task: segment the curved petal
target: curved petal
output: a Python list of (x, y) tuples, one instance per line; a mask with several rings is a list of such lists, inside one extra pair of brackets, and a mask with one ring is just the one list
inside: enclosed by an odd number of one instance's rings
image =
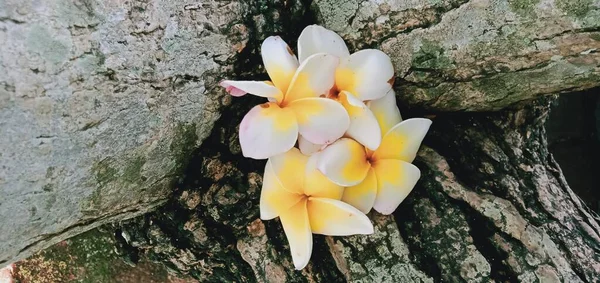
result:
[(410, 118), (398, 124), (388, 131), (388, 133), (383, 137), (381, 145), (373, 154), (373, 160), (386, 159), (397, 159), (409, 162), (413, 161), (420, 146), (432, 122), (428, 119), (422, 118)]
[(281, 108), (275, 103), (269, 102), (254, 107), (247, 113), (240, 124), (239, 137), (243, 156), (255, 159), (265, 159), (270, 157), (287, 151), (294, 146), (298, 135), (298, 125), (293, 111), (289, 109)]
[(321, 150), (325, 145), (317, 144), (312, 143), (306, 139), (301, 135), (299, 135), (298, 140), (298, 146), (302, 154), (309, 155), (311, 155)]
[(286, 92), (295, 73), (299, 66), (299, 62), (293, 52), (283, 39), (278, 36), (271, 36), (263, 41), (261, 48), (261, 53), (264, 66), (275, 86), (284, 93)]
[(370, 163), (367, 160), (365, 148), (357, 142), (348, 138), (343, 138), (326, 147), (319, 155), (319, 159), (317, 163), (317, 168), (334, 183), (343, 186), (353, 186), (362, 182), (366, 176), (370, 167)]
[(341, 37), (337, 33), (318, 25), (309, 25), (303, 30), (298, 39), (298, 52), (300, 62), (302, 62), (312, 55), (319, 53), (327, 53), (341, 58), (348, 57), (350, 54), (346, 45)]
[(373, 208), (377, 211), (386, 215), (391, 214), (408, 195), (412, 190), (420, 177), (420, 170), (412, 164), (400, 160), (390, 159), (378, 160), (373, 165), (378, 185), (377, 194)]
[(365, 49), (352, 54), (347, 58), (341, 60), (335, 75), (336, 86), (338, 90), (346, 90), (357, 96), (361, 100), (372, 100), (381, 98), (391, 89), (394, 77), (394, 70), (390, 58), (384, 53), (378, 50), (370, 49)]
[(284, 96), (284, 105), (298, 99), (310, 97), (318, 97), (321, 95), (328, 94), (334, 83), (335, 70), (339, 62), (338, 58), (332, 55), (321, 53), (310, 56), (302, 63), (295, 74), (288, 90)]
[(308, 264), (312, 251), (312, 234), (307, 209), (307, 200), (303, 199), (291, 208), (280, 215), (280, 219), (289, 244), (294, 265), (297, 270), (301, 270)]
[(288, 107), (294, 111), (298, 122), (299, 132), (304, 138), (313, 143), (318, 144), (327, 144), (332, 142), (341, 137), (348, 128), (350, 123), (348, 114), (341, 104), (333, 100), (325, 98), (304, 98), (291, 102)]
[(364, 180), (360, 184), (353, 186), (345, 188), (343, 195), (341, 200), (355, 207), (364, 213), (368, 213), (372, 208), (374, 204), (376, 198), (377, 192), (377, 181), (374, 169), (370, 168), (368, 173)]
[(308, 201), (308, 213), (311, 229), (313, 233), (334, 236), (344, 236), (360, 234), (372, 234), (374, 230), (371, 222), (366, 215), (354, 207), (341, 201), (323, 198), (310, 197)]
[(347, 136), (354, 139), (369, 149), (374, 150), (378, 148), (381, 142), (381, 131), (377, 120), (371, 111), (365, 104), (350, 93), (343, 91), (339, 95), (339, 100), (348, 113), (350, 120), (350, 125), (346, 133)]
[(299, 194), (293, 193), (285, 189), (275, 174), (270, 161), (267, 161), (265, 168), (263, 179), (263, 183), (260, 198), (260, 218), (263, 220), (269, 220), (278, 216), (289, 209), (303, 199), (304, 196)]
[(393, 127), (402, 121), (402, 118), (400, 112), (396, 103), (395, 92), (391, 89), (385, 96), (379, 99), (369, 101), (367, 105), (374, 115), (377, 120), (379, 125), (381, 129), (381, 135), (383, 136)]
[(311, 156), (308, 161), (305, 172), (304, 194), (308, 196), (318, 197), (331, 199), (340, 200), (344, 191), (344, 188), (332, 182), (324, 175), (317, 169), (317, 162), (319, 158), (320, 152)]
[(283, 93), (269, 82), (261, 81), (240, 81), (224, 80), (219, 83), (220, 86), (224, 87), (229, 94), (233, 96), (238, 97), (242, 96), (248, 93), (261, 97), (279, 100), (283, 97)]
[(304, 195), (304, 174), (301, 173), (306, 171), (305, 170), (308, 160), (308, 156), (303, 155), (297, 148), (293, 147), (288, 151), (282, 154), (277, 155), (270, 158), (269, 161), (272, 165), (273, 172), (283, 186), (283, 188), (292, 193)]

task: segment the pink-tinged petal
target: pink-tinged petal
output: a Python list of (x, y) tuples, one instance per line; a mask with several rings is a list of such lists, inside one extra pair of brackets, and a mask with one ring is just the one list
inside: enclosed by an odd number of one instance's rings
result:
[(370, 168), (368, 173), (364, 180), (359, 184), (354, 186), (348, 187), (345, 189), (341, 200), (355, 207), (364, 213), (368, 213), (372, 208), (374, 204), (376, 198), (377, 192), (377, 181), (374, 169)]
[(284, 153), (276, 155), (270, 158), (269, 161), (272, 165), (272, 168), (276, 176), (281, 183), (283, 188), (292, 193), (300, 194), (304, 195), (304, 174), (309, 157), (302, 154), (297, 148), (293, 147), (288, 151)]
[(370, 168), (370, 164), (367, 160), (366, 152), (364, 146), (353, 140), (348, 138), (342, 138), (329, 146), (319, 153), (319, 159), (317, 164), (317, 168), (334, 183), (343, 186), (353, 186), (362, 182), (365, 178)]
[(291, 102), (288, 107), (295, 112), (300, 134), (307, 140), (316, 144), (327, 144), (332, 142), (341, 137), (348, 128), (350, 123), (348, 114), (341, 104), (333, 100), (325, 98), (304, 98)]
[(294, 265), (297, 271), (303, 269), (308, 263), (311, 257), (313, 244), (310, 223), (307, 211), (307, 200), (303, 199), (291, 208), (280, 215), (280, 219), (289, 244)]
[(260, 218), (263, 220), (269, 220), (278, 216), (282, 213), (288, 210), (304, 198), (304, 196), (299, 194), (293, 193), (284, 187), (275, 174), (270, 161), (267, 161), (265, 168), (260, 199)]
[(350, 56), (348, 49), (342, 38), (336, 33), (323, 27), (316, 25), (309, 25), (303, 30), (298, 39), (298, 50), (300, 62), (305, 61), (310, 56), (319, 53), (327, 53), (342, 58)]
[(389, 159), (384, 159), (378, 161), (373, 164), (378, 186), (376, 199), (373, 208), (380, 213), (387, 215), (393, 213), (398, 206), (408, 195), (412, 190), (420, 177), (420, 170), (412, 164), (401, 160)]
[(347, 58), (341, 60), (338, 68), (337, 68), (335, 77), (337, 89), (349, 91), (363, 101), (378, 99), (382, 97), (391, 89), (394, 79), (394, 70), (390, 58), (384, 53), (378, 50), (370, 49), (366, 49), (357, 52), (351, 55)]
[(334, 236), (344, 236), (360, 234), (372, 234), (374, 230), (371, 222), (367, 216), (359, 210), (349, 204), (336, 200), (324, 198), (310, 197), (308, 201), (308, 212), (312, 233)]
[(397, 159), (409, 162), (413, 161), (420, 146), (432, 122), (428, 119), (422, 118), (411, 118), (401, 122), (388, 131), (388, 132), (383, 138), (380, 146), (373, 154), (373, 160), (386, 159)]
[(312, 97), (313, 98), (328, 94), (334, 84), (334, 80), (335, 70), (339, 62), (338, 58), (332, 55), (320, 53), (311, 56), (301, 64), (293, 78), (289, 88), (285, 94), (283, 103), (284, 105), (299, 99)]
[(395, 92), (391, 89), (385, 96), (379, 99), (369, 101), (367, 105), (374, 115), (377, 120), (380, 127), (382, 136), (383, 136), (393, 127), (402, 121), (402, 118), (396, 102)]
[(299, 135), (298, 142), (298, 146), (302, 154), (309, 155), (311, 155), (321, 150), (325, 145), (317, 144), (312, 143), (306, 139), (301, 135)]
[(284, 93), (286, 92), (299, 65), (299, 63), (296, 57), (290, 48), (285, 42), (285, 41), (278, 36), (270, 36), (262, 42), (261, 51), (262, 58), (266, 70), (275, 86)]
[(350, 126), (346, 132), (346, 136), (351, 137), (368, 148), (374, 150), (378, 148), (381, 142), (381, 131), (377, 120), (371, 111), (365, 104), (350, 93), (342, 90), (339, 95), (339, 100), (348, 113), (350, 120)]
[(275, 103), (269, 102), (253, 107), (246, 115), (240, 124), (239, 137), (243, 155), (250, 158), (257, 159), (265, 159), (285, 152), (289, 150), (295, 145), (298, 134), (298, 125), (293, 111), (289, 109), (281, 108)]
[(229, 94), (233, 96), (239, 97), (244, 95), (248, 93), (261, 97), (277, 99), (281, 99), (283, 97), (283, 93), (278, 89), (274, 86), (268, 82), (260, 81), (240, 81), (224, 80), (219, 83), (220, 86), (224, 87)]
[(316, 153), (310, 157), (307, 163), (305, 173), (304, 194), (308, 196), (340, 200), (342, 196), (344, 191), (343, 187), (332, 182), (324, 175), (317, 168), (317, 162), (319, 158), (320, 153)]

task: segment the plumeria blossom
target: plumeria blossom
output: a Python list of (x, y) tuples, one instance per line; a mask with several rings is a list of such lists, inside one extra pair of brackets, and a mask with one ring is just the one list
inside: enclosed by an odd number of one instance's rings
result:
[(239, 136), (243, 156), (257, 159), (264, 159), (290, 150), (295, 144), (299, 134), (308, 141), (315, 144), (326, 144), (334, 141), (343, 135), (350, 125), (349, 115), (342, 105), (333, 100), (324, 97), (334, 85), (335, 71), (339, 63), (339, 58), (333, 55), (324, 53), (314, 53), (307, 57), (300, 63), (287, 44), (279, 36), (271, 36), (263, 42), (261, 50), (264, 66), (272, 81), (237, 81), (225, 80), (220, 83), (232, 96), (241, 96), (247, 93), (266, 98), (270, 101), (256, 106), (246, 114), (240, 125)]
[(312, 234), (318, 234), (338, 236), (373, 233), (373, 227), (368, 217), (356, 208), (340, 200), (343, 194), (344, 188), (330, 181), (316, 168), (318, 155), (309, 156), (303, 155), (297, 148), (293, 148), (287, 152), (271, 157), (266, 163), (260, 200), (260, 216), (264, 221), (279, 217), (288, 240), (295, 268), (299, 270), (304, 268), (308, 264), (312, 251)]
[(414, 159), (422, 141), (431, 125), (431, 120), (422, 118), (415, 118), (402, 121), (395, 102), (394, 93), (390, 92), (384, 98), (370, 102), (370, 108), (376, 117), (381, 128), (385, 131), (380, 146), (374, 151), (349, 138), (343, 138), (330, 145), (319, 153), (318, 169), (336, 184), (347, 187), (341, 200), (354, 206), (363, 212), (368, 213), (372, 208), (383, 214), (391, 214), (413, 189), (420, 176), (420, 170), (411, 163)]
[[(298, 50), (300, 62), (307, 60), (315, 54), (325, 53), (333, 55), (339, 58), (340, 62), (335, 71), (335, 85), (330, 91), (328, 97), (339, 101), (347, 111), (350, 117), (350, 124), (344, 136), (352, 138), (372, 150), (376, 149), (381, 142), (381, 130), (374, 115), (366, 105), (365, 101), (378, 100), (390, 91), (394, 80), (394, 70), (390, 58), (383, 52), (373, 49), (366, 49), (350, 54), (342, 38), (334, 32), (317, 25), (310, 25), (303, 30), (298, 40)], [(311, 145), (312, 140), (300, 138), (300, 148), (304, 154), (309, 154), (323, 148), (322, 144), (316, 145)]]

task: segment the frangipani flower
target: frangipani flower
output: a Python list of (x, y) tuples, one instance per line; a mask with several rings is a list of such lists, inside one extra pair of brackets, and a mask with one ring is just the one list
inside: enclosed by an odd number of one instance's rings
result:
[(237, 81), (225, 80), (220, 83), (232, 96), (241, 96), (248, 93), (267, 98), (269, 102), (255, 106), (246, 114), (240, 125), (239, 137), (243, 155), (255, 159), (265, 159), (289, 150), (295, 145), (299, 132), (306, 140), (316, 144), (324, 144), (332, 142), (341, 137), (348, 128), (350, 123), (348, 114), (342, 105), (332, 100), (324, 97), (334, 85), (335, 71), (340, 59), (333, 55), (322, 53), (315, 53), (308, 57), (300, 64), (287, 44), (279, 36), (271, 36), (262, 43), (261, 52), (264, 65), (272, 81)]
[[(335, 85), (329, 93), (329, 97), (335, 99), (341, 103), (347, 111), (350, 117), (350, 125), (345, 135), (354, 139), (372, 150), (376, 149), (381, 142), (381, 131), (376, 119), (364, 102), (381, 98), (391, 89), (394, 79), (394, 70), (390, 58), (383, 52), (373, 49), (367, 49), (359, 51), (350, 55), (349, 51), (342, 38), (334, 32), (317, 25), (310, 25), (303, 30), (298, 40), (298, 50), (300, 62), (303, 62), (315, 54), (324, 53), (334, 55), (341, 59), (335, 71)], [(304, 141), (300, 139), (302, 153), (311, 153), (322, 146), (309, 145), (310, 140)]]
[(411, 163), (414, 159), (422, 141), (431, 125), (430, 119), (418, 118), (410, 119), (400, 122), (401, 118), (397, 109), (392, 91), (381, 100), (371, 101), (370, 106), (378, 120), (381, 128), (386, 131), (380, 146), (374, 151), (370, 150), (351, 138), (343, 138), (330, 145), (319, 154), (318, 169), (336, 184), (346, 186), (342, 200), (354, 206), (363, 212), (368, 213), (372, 208), (383, 214), (391, 214), (413, 189), (420, 176), (420, 170)]
[(316, 167), (318, 155), (314, 155), (310, 157), (303, 155), (297, 148), (293, 148), (285, 153), (271, 157), (266, 164), (260, 200), (260, 216), (263, 221), (279, 217), (288, 240), (295, 268), (299, 270), (307, 265), (312, 252), (312, 233), (336, 236), (373, 233), (373, 227), (367, 216), (353, 206), (341, 201), (344, 188), (328, 180)]

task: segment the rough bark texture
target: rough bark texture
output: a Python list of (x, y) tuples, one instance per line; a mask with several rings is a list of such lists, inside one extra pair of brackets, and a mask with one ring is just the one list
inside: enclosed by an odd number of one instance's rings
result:
[[(258, 198), (263, 162), (241, 158), (235, 127), (256, 99), (243, 98), (231, 105), (215, 82), (224, 77), (264, 79), (257, 47), (270, 34), (281, 34), (292, 46), (303, 25), (317, 21), (341, 33), (352, 48), (378, 47), (390, 55), (395, 63), (400, 104), (432, 112), (495, 110), (548, 93), (588, 88), (599, 84), (600, 2), (591, 0), (565, 1), (344, 1), (243, 1), (195, 3), (183, 1), (63, 1), (37, 2), (0, 0), (0, 88), (0, 232), (0, 264), (21, 258), (52, 243), (110, 221), (136, 216), (164, 202), (174, 192), (167, 204), (156, 213), (133, 221), (122, 229), (132, 237), (128, 244), (176, 267), (204, 280), (271, 281), (439, 280), (510, 279), (550, 276), (592, 282), (599, 272), (597, 222), (579, 205), (553, 161), (548, 156), (541, 124), (547, 107), (505, 112), (501, 114), (453, 115), (435, 121), (435, 127), (418, 162), (425, 174), (419, 186), (394, 218), (372, 215), (378, 232), (370, 237), (332, 238), (316, 237), (315, 252), (310, 267), (294, 273), (279, 222), (258, 222)], [(175, 189), (171, 183), (186, 165), (186, 176)]]
[[(235, 132), (229, 121), (240, 118), (239, 114), (225, 115), (192, 161), (187, 176), (166, 206), (145, 217), (127, 221), (117, 227), (117, 235), (126, 235), (122, 246), (135, 259), (141, 254), (170, 265), (173, 269), (186, 272), (204, 282), (340, 282), (491, 282), (595, 282), (600, 276), (600, 242), (598, 216), (586, 208), (568, 186), (557, 164), (548, 152), (544, 124), (549, 110), (549, 99), (542, 99), (529, 105), (496, 113), (462, 114), (445, 114), (434, 117), (434, 125), (416, 161), (423, 173), (422, 180), (393, 216), (369, 214), (375, 225), (375, 234), (368, 236), (338, 237), (315, 236), (315, 248), (310, 265), (304, 271), (294, 271), (285, 237), (278, 220), (264, 221), (258, 220), (258, 200), (263, 162), (240, 158)], [(241, 113), (237, 102), (227, 113)]]

